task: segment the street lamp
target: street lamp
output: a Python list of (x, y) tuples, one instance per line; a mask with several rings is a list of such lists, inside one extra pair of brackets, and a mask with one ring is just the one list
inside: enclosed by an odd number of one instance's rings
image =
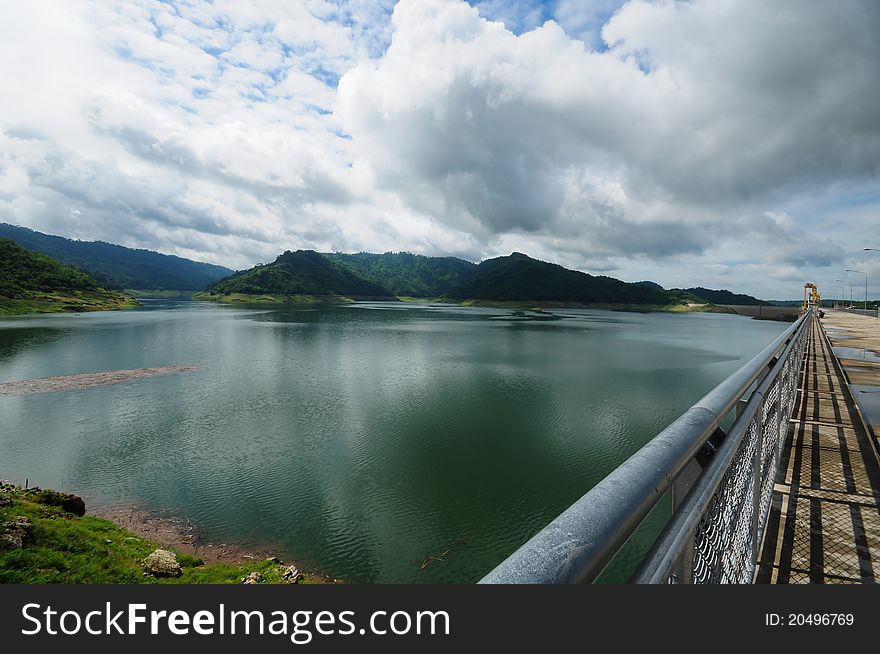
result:
[[(852, 305), (853, 301), (853, 289), (852, 282), (849, 280), (838, 279), (834, 281), (849, 283), (850, 287), (850, 306)], [(845, 301), (845, 296), (844, 299)]]
[(867, 310), (868, 285), (868, 276), (867, 272), (849, 269), (846, 269), (846, 272), (852, 272), (865, 275), (865, 300), (864, 309)]
[(832, 308), (839, 308), (839, 299), (843, 292), (844, 287), (837, 285), (830, 285), (830, 287), (834, 293), (832, 301)]
[(880, 251), (880, 249), (872, 248), (864, 248), (864, 251), (873, 251), (875, 252)]

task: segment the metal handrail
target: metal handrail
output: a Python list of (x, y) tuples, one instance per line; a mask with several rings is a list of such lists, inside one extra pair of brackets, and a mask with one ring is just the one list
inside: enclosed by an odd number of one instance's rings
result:
[(850, 313), (867, 316), (871, 317), (880, 318), (880, 309), (861, 309), (853, 307), (849, 307), (840, 310)]
[[(595, 581), (681, 474), (708, 445), (711, 438), (717, 434), (723, 435), (721, 424), (752, 387), (759, 389), (783, 354), (790, 351), (796, 341), (800, 343), (812, 319), (813, 311), (808, 311), (751, 360), (715, 388), (568, 508), (482, 579), (480, 583), (587, 583)], [(732, 425), (731, 436), (757, 411), (754, 401)], [(709, 466), (697, 479), (698, 484), (715, 483), (706, 475), (718, 473)], [(674, 520), (681, 520), (681, 510), (674, 512)]]
[[(751, 395), (745, 407), (740, 413), (730, 431), (681, 505), (677, 507), (674, 515), (631, 579), (634, 583), (665, 583), (673, 576), (681, 573), (676, 568), (683, 554), (693, 541), (702, 517), (706, 512), (709, 504), (721, 486), (725, 475), (731, 466), (749, 432), (752, 421), (762, 415), (765, 404), (770, 398), (770, 390), (776, 381), (775, 375), (767, 375)], [(777, 360), (781, 362), (786, 361), (798, 343), (798, 339), (792, 337)], [(759, 494), (754, 492), (752, 510), (757, 515)], [(755, 541), (759, 541), (764, 525), (756, 526)], [(762, 447), (756, 447), (756, 454), (760, 454)], [(753, 546), (756, 550), (758, 543), (754, 541)], [(759, 429), (759, 439), (764, 429)]]

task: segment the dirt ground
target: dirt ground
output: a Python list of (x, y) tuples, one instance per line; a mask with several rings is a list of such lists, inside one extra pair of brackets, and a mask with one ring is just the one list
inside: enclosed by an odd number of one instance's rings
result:
[[(822, 322), (834, 347), (852, 348), (856, 350), (862, 349), (876, 356), (880, 356), (880, 319), (858, 314), (847, 313), (842, 311), (826, 311), (826, 315)], [(850, 359), (845, 356), (839, 357), (852, 384), (876, 386), (880, 384), (880, 364), (869, 359), (855, 358)]]
[(268, 558), (275, 554), (269, 549), (257, 549), (247, 550), (233, 545), (205, 543), (201, 541), (196, 527), (191, 522), (170, 512), (144, 509), (133, 505), (116, 505), (87, 510), (88, 514), (108, 520), (140, 537), (200, 558), (207, 564), (220, 562), (227, 563), (240, 563)]

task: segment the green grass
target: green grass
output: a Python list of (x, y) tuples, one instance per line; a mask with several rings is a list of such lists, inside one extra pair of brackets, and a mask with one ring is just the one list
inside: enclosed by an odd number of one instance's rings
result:
[(705, 312), (710, 313), (734, 313), (732, 310), (720, 307), (710, 303), (694, 306), (689, 306), (684, 303), (680, 303), (676, 304), (671, 304), (661, 308), (660, 311), (677, 313)]
[(12, 315), (38, 313), (78, 313), (82, 312), (116, 310), (136, 307), (141, 304), (133, 298), (112, 293), (102, 294), (96, 294), (80, 292), (70, 294), (58, 293), (35, 293), (33, 297), (12, 299), (0, 297), (0, 315)]
[[(22, 548), (0, 552), (0, 583), (42, 584), (49, 583), (87, 583), (238, 584), (242, 578), (255, 571), (262, 573), (265, 583), (286, 583), (282, 578), (283, 566), (268, 560), (249, 562), (241, 565), (221, 563), (205, 565), (197, 558), (187, 554), (175, 552), (182, 569), (181, 576), (174, 578), (159, 578), (144, 576), (143, 559), (160, 546), (148, 540), (142, 539), (104, 519), (91, 516), (76, 517), (58, 507), (37, 503), (38, 495), (18, 490), (11, 491), (7, 488), (0, 491), (0, 497), (11, 498), (12, 504), (0, 508), (0, 522), (10, 521), (19, 516), (29, 517), (33, 525), (32, 540)], [(320, 578), (306, 574), (299, 583), (320, 583)]]

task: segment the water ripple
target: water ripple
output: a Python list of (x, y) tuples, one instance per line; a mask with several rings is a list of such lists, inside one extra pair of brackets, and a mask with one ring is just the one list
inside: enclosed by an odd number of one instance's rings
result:
[(546, 323), (488, 319), (506, 311), (432, 305), (283, 308), (259, 311), (184, 303), (165, 303), (121, 316), (83, 316), (74, 320), (0, 321), (0, 380), (28, 379), (103, 370), (150, 368), (197, 360), (204, 371), (55, 394), (0, 397), (0, 477), (69, 488), (106, 502), (136, 500), (144, 505), (181, 511), (208, 541), (277, 545), (283, 555), (352, 582), (463, 582), (479, 578), (777, 334), (780, 326), (756, 321), (566, 310), (564, 320)]

